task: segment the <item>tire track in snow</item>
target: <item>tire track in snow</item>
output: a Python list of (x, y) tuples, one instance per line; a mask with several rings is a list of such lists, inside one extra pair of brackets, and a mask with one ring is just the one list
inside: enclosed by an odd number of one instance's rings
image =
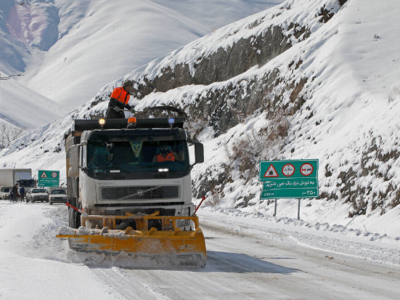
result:
[(125, 299), (144, 299), (169, 300), (173, 300), (161, 292), (157, 291), (153, 286), (157, 286), (154, 282), (147, 280), (142, 279), (145, 271), (141, 270), (137, 270), (137, 275), (133, 276), (127, 274), (119, 268), (115, 267), (110, 269), (98, 268), (91, 268), (91, 269), (99, 279), (103, 281), (106, 285), (110, 287), (118, 293)]

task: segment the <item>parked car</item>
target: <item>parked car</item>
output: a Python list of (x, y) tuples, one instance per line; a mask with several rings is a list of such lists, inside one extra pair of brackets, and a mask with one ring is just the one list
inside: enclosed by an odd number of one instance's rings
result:
[(67, 196), (66, 191), (67, 190), (59, 188), (61, 189), (53, 189), (50, 191), (49, 200), (49, 204), (51, 205), (54, 203), (66, 203), (67, 201)]
[(11, 187), (1, 187), (0, 190), (0, 199), (4, 200), (8, 200), (10, 199), (10, 195)]
[(26, 202), (30, 202), (28, 201), (35, 202), (39, 201), (44, 202), (48, 202), (49, 200), (49, 195), (45, 189), (41, 188), (34, 188), (26, 193)]

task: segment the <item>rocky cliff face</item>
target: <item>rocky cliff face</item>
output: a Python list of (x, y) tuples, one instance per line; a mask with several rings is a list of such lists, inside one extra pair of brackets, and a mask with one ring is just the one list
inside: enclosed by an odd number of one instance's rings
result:
[[(241, 39), (226, 48), (228, 49), (220, 48), (215, 52), (206, 57), (199, 57), (193, 65), (194, 74), (191, 74), (191, 66), (187, 63), (178, 64), (173, 69), (169, 67), (161, 69), (161, 74), (150, 81), (145, 74), (136, 84), (134, 94), (137, 98), (141, 99), (154, 91), (163, 92), (182, 86), (194, 84), (197, 85), (208, 85), (213, 83), (227, 80), (245, 72), (256, 65), (262, 66), (288, 49), (292, 46), (291, 38), (300, 41), (309, 37), (309, 32), (306, 28), (302, 27), (297, 24), (291, 23), (288, 28), (293, 32), (289, 35), (284, 35), (284, 29), (279, 26), (269, 27), (263, 34)], [(261, 26), (256, 22), (249, 27)]]

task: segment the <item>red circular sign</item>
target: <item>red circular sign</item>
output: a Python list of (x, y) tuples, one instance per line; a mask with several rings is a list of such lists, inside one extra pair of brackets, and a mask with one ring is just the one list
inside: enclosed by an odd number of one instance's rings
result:
[(56, 172), (52, 172), (51, 176), (54, 178), (57, 178), (58, 174)]
[(304, 176), (310, 176), (313, 172), (313, 166), (311, 165), (312, 164), (306, 163), (302, 165), (300, 169), (300, 173)]
[(295, 167), (291, 164), (285, 164), (282, 169), (282, 171), (283, 175), (287, 177), (291, 177), (294, 173), (295, 171)]

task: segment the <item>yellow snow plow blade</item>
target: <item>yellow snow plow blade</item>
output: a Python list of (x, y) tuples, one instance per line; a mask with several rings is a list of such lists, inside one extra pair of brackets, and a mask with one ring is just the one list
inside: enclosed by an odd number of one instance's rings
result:
[[(176, 257), (185, 264), (192, 264), (205, 266), (207, 256), (204, 236), (202, 231), (199, 227), (198, 217), (134, 216), (135, 215), (121, 216), (82, 216), (82, 224), (86, 224), (86, 221), (100, 220), (103, 225), (103, 229), (86, 229), (82, 227), (78, 229), (74, 229), (67, 227), (61, 228), (57, 237), (69, 239), (71, 249), (79, 251), (112, 254), (125, 252), (139, 256), (148, 256), (169, 255)], [(125, 230), (110, 229), (108, 228), (115, 228), (117, 219), (124, 220), (135, 220), (137, 231), (129, 227)], [(177, 220), (189, 220), (193, 222), (195, 230), (183, 231), (177, 225)], [(161, 220), (163, 230), (158, 230), (153, 227), (148, 229), (148, 220)]]

